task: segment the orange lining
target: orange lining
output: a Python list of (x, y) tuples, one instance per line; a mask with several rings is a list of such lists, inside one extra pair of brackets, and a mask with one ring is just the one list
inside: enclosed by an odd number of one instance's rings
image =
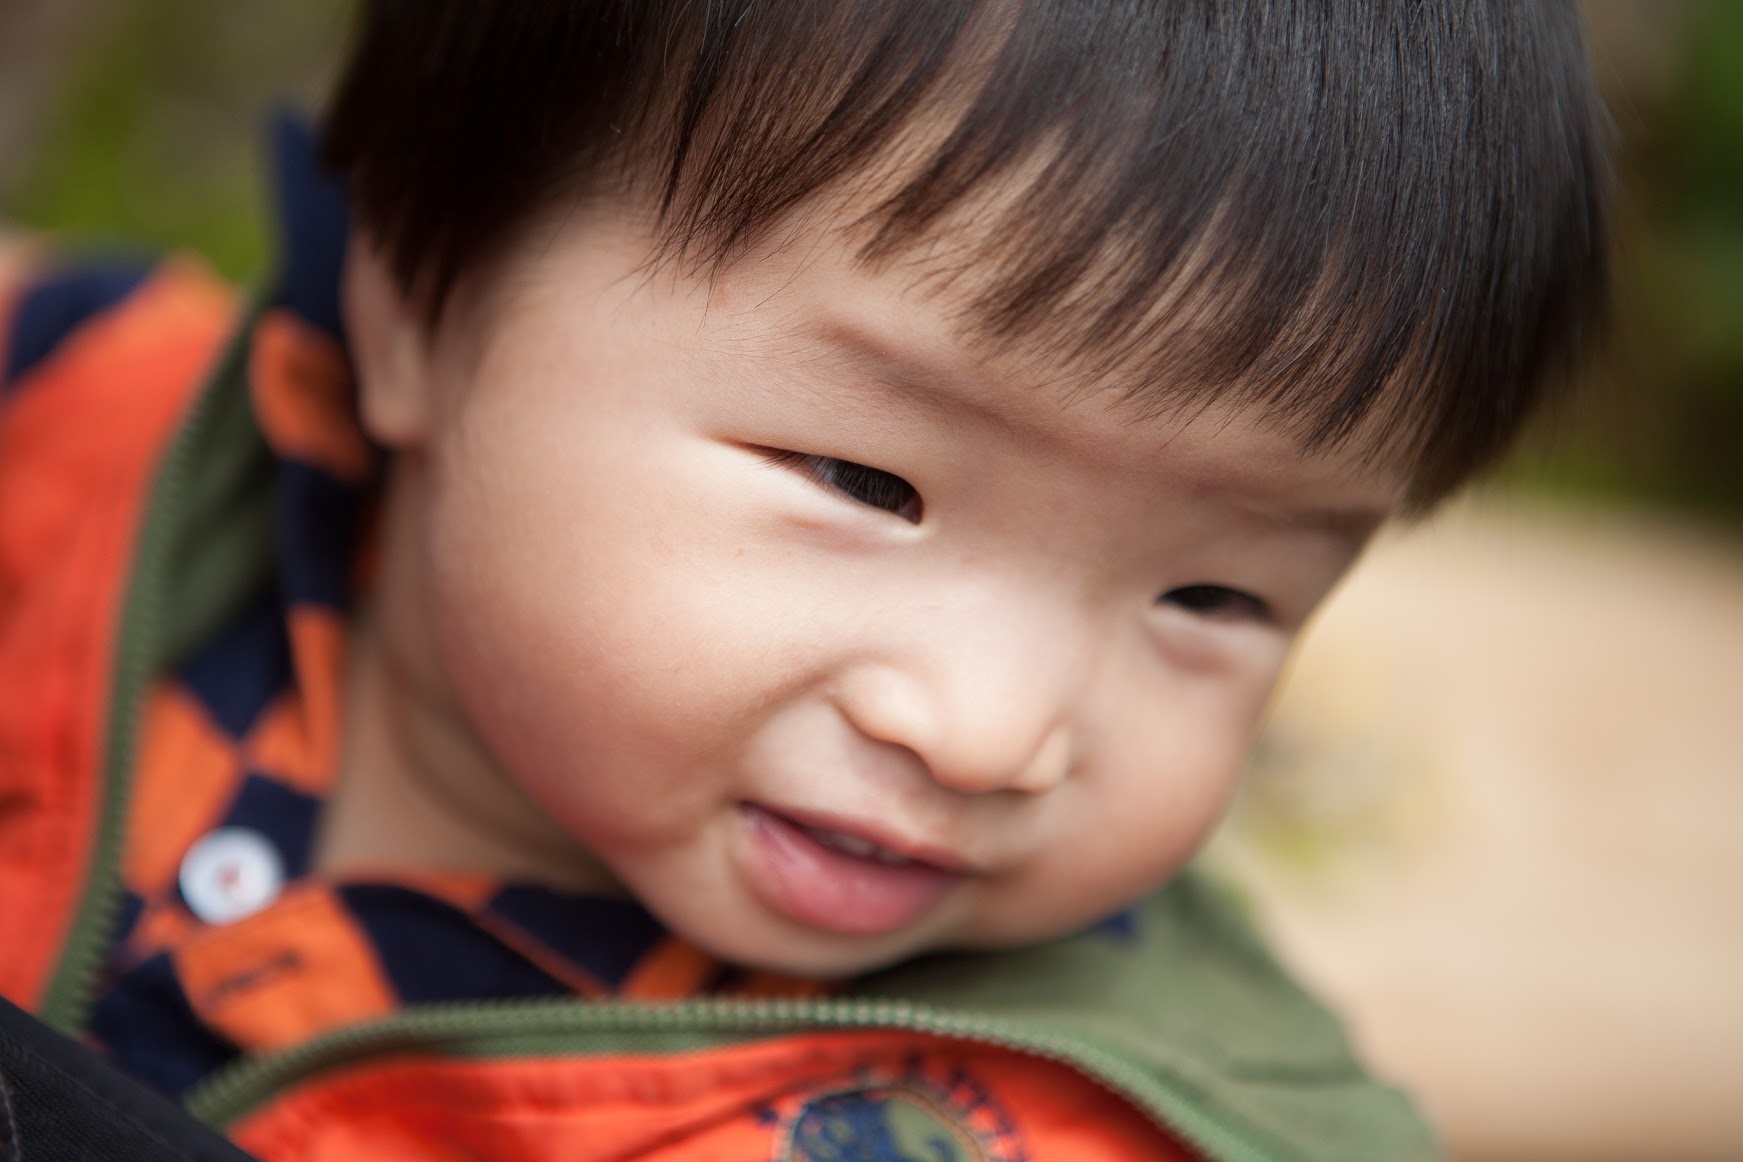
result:
[(807, 1133), (822, 1133), (845, 1156), (866, 1116), (893, 1102), (957, 1141), (963, 1157), (998, 1162), (1185, 1162), (1193, 1156), (1125, 1101), (1066, 1067), (1001, 1049), (909, 1033), (805, 1033), (690, 1053), (467, 1060), (400, 1056), (352, 1067), (295, 1087), (236, 1126), (236, 1141), (266, 1162), (353, 1162), (407, 1159), (491, 1159), (495, 1162), (534, 1162), (550, 1158), (678, 1162), (784, 1160), (816, 1162), (817, 1156), (802, 1149)]
[(233, 323), (230, 292), (196, 264), (167, 263), (117, 308), (87, 323), (25, 377), (0, 414), (0, 688), (0, 757), (0, 916), (5, 916), (8, 954), (0, 960), (0, 991), (29, 1009), (39, 1005), (85, 884), (98, 809), (114, 646), (142, 508), (159, 454)]

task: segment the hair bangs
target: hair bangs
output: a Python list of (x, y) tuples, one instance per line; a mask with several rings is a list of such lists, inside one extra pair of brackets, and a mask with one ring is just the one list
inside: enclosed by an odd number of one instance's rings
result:
[[(1557, 369), (1572, 363), (1600, 309), (1606, 285), (1603, 118), (1587, 69), (1574, 5), (1486, 0), (1444, 5), (1401, 0), (1240, 4), (1219, 0), (736, 0), (732, 4), (623, 0), (529, 3), (512, 54), (471, 53), (468, 79), (482, 91), (522, 90), (517, 106), (538, 118), (489, 142), (493, 189), (533, 186), (546, 201), (631, 187), (656, 200), (671, 253), (704, 266), (730, 262), (815, 198), (850, 187), (877, 191), (860, 222), (867, 262), (890, 261), (929, 242), (966, 240), (944, 273), (974, 290), (963, 323), (985, 336), (1120, 376), (1140, 413), (1226, 401), (1262, 409), (1312, 449), (1350, 443), (1409, 465), (1418, 504), (1429, 504), (1500, 453)], [(399, 191), (374, 193), (367, 163), (350, 166), (366, 218), (384, 223), (407, 278), (432, 272), (435, 300), (484, 243), (415, 250)], [(341, 164), (368, 151), (347, 143), (343, 92), (330, 150)], [(406, 0), (377, 0), (373, 12), (406, 11)], [(449, 191), (482, 184), (471, 168)], [(479, 220), (451, 205), (445, 222)]]

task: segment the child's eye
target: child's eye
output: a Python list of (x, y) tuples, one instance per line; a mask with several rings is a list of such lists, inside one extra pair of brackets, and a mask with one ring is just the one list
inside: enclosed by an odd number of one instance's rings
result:
[(821, 486), (865, 505), (892, 513), (911, 523), (919, 523), (922, 505), (918, 492), (906, 481), (893, 474), (861, 464), (836, 458), (781, 450), (770, 457), (769, 462), (793, 467)]
[(1162, 594), (1159, 601), (1202, 617), (1219, 620), (1271, 622), (1274, 618), (1269, 607), (1256, 596), (1233, 588), (1216, 584), (1202, 583), (1177, 587)]

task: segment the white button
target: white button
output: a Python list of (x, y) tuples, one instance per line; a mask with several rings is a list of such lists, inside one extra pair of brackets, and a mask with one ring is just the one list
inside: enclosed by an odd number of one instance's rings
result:
[(240, 826), (216, 829), (194, 843), (183, 858), (179, 874), (179, 887), (188, 907), (203, 922), (214, 925), (232, 923), (266, 907), (280, 894), (284, 880), (283, 863), (274, 845), (258, 831)]

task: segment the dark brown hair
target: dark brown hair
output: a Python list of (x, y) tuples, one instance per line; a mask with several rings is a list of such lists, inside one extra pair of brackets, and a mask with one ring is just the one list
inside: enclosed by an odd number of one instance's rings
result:
[(1429, 504), (1498, 456), (1551, 383), (1564, 381), (1606, 297), (1604, 127), (1572, 0), (513, 0), (370, 0), (363, 5), (356, 47), (325, 123), (324, 159), (347, 180), (356, 216), (380, 242), (401, 285), (429, 304), (433, 324), (456, 279), (553, 204), (634, 188), (657, 200), (671, 252), (700, 263), (726, 262), (810, 197), (868, 170), (920, 116), (948, 111), (938, 140), (866, 219), (868, 261), (898, 253), (991, 189), (1004, 190), (974, 261), (993, 275), (968, 314), (992, 340), (1035, 341), (1096, 366), (1129, 370), (1134, 399), (1158, 407), (1225, 399), (1264, 407), (1314, 448), (1362, 437), (1370, 450), (1410, 456), (1416, 504)]

